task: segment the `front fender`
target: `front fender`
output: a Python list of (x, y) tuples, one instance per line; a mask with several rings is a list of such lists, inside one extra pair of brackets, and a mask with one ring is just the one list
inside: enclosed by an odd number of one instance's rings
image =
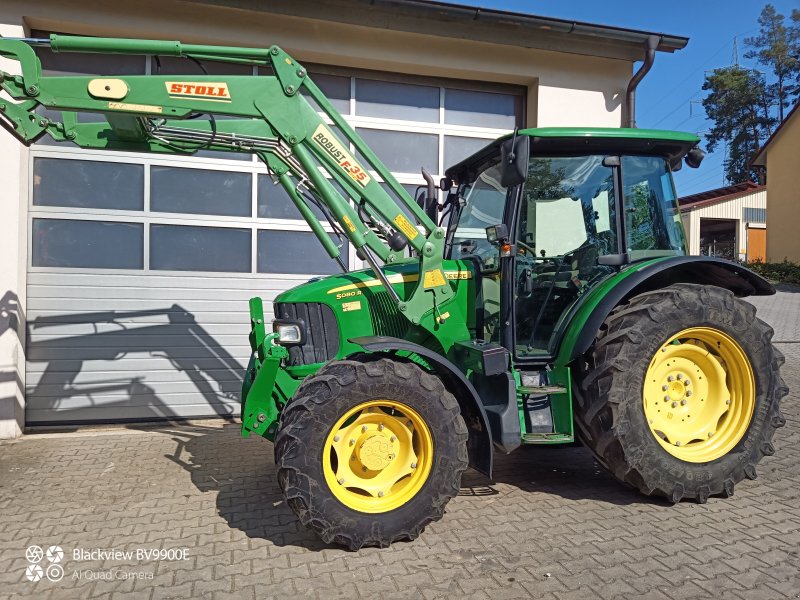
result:
[(731, 290), (738, 297), (775, 294), (775, 288), (760, 275), (736, 263), (718, 258), (698, 256), (680, 256), (655, 260), (633, 265), (608, 278), (578, 302), (566, 320), (567, 326), (558, 352), (557, 365), (566, 365), (586, 352), (591, 346), (599, 331), (602, 324), (615, 307), (634, 295), (662, 288), (675, 283), (690, 283), (716, 286)]
[(382, 336), (365, 336), (348, 340), (369, 352), (385, 352), (394, 353), (401, 351), (413, 353), (423, 358), (443, 381), (445, 385), (453, 394), (461, 407), (461, 411), (469, 431), (468, 447), (469, 463), (473, 468), (491, 478), (492, 474), (493, 454), (492, 436), (486, 412), (477, 392), (472, 384), (454, 364), (441, 355), (423, 346), (398, 338)]

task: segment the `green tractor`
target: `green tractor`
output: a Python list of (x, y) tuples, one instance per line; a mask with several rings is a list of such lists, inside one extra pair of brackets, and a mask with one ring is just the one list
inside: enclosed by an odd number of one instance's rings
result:
[[(265, 49), (188, 45), (177, 42), (53, 36), (48, 39), (0, 39), (0, 56), (19, 62), (20, 75), (0, 73), (0, 87), (16, 101), (0, 103), (0, 123), (26, 145), (43, 135), (89, 148), (190, 155), (201, 149), (257, 154), (289, 195), (333, 260), (349, 242), (369, 268), (311, 280), (275, 298), (271, 328), (260, 297), (250, 300), (251, 352), (241, 396), (242, 433), (273, 440), (280, 485), (299, 520), (327, 541), (354, 548), (416, 538), (428, 523), (441, 518), (468, 465), (491, 477), (494, 452), (509, 453), (524, 444), (555, 445), (582, 442), (614, 477), (645, 494), (704, 503), (711, 495), (731, 495), (738, 481), (755, 478), (758, 461), (774, 452), (772, 434), (785, 423), (778, 402), (788, 391), (778, 372), (784, 358), (771, 344), (772, 331), (740, 297), (774, 294), (772, 285), (742, 266), (716, 258), (688, 256), (671, 174), (684, 163), (697, 167), (702, 157), (696, 136), (677, 132), (633, 129), (541, 128), (517, 130), (450, 168), (438, 184), (423, 170), (426, 186), (418, 200), (411, 198), (292, 57), (275, 46)], [(266, 76), (196, 76), (44, 77), (33, 46), (47, 44), (53, 51), (149, 54), (258, 65), (272, 70)], [(323, 213), (334, 233), (328, 233), (311, 208)], [(90, 123), (77, 117), (83, 112), (99, 114)]]

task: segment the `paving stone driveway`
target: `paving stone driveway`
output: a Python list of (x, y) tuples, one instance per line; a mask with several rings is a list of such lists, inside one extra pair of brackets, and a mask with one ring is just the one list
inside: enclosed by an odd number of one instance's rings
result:
[[(687, 502), (676, 506), (643, 497), (617, 483), (597, 467), (584, 448), (524, 448), (510, 456), (499, 458), (495, 483), (471, 471), (464, 479), (460, 496), (449, 504), (446, 516), (412, 543), (399, 543), (386, 550), (368, 549), (353, 553), (323, 546), (312, 534), (300, 528), (283, 501), (276, 482), (271, 444), (259, 439), (241, 439), (236, 425), (168, 427), (32, 436), (0, 446), (0, 598), (236, 598), (240, 600), (269, 597), (364, 598), (468, 597), (481, 598), (641, 598), (678, 600), (684, 598), (800, 598), (800, 289), (757, 301), (762, 315), (777, 328), (776, 337), (788, 359), (782, 373), (793, 391), (783, 402), (788, 425), (776, 435), (776, 455), (761, 462), (758, 480), (740, 484), (733, 499), (711, 498), (706, 506)], [(54, 544), (64, 548), (63, 579), (55, 584), (46, 575), (59, 576), (52, 566), (36, 584), (26, 580), (26, 547), (36, 544), (46, 550)], [(186, 548), (188, 559), (175, 560), (135, 554), (137, 550)], [(79, 550), (132, 551), (131, 557), (89, 555), (78, 561), (73, 554)], [(46, 555), (38, 564), (44, 567), (53, 564)]]

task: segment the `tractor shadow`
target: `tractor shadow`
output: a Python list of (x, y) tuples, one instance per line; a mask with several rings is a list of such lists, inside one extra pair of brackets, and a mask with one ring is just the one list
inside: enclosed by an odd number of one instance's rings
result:
[(570, 501), (592, 501), (623, 506), (639, 504), (654, 506), (672, 506), (664, 499), (646, 496), (616, 480), (597, 463), (588, 450), (578, 443), (562, 446), (523, 446), (509, 455), (495, 454), (493, 480), (471, 469), (463, 475), (459, 497), (497, 495), (507, 494), (514, 489), (536, 495), (541, 498), (558, 498)]
[(333, 547), (323, 543), (314, 533), (301, 525), (285, 500), (278, 484), (272, 444), (256, 436), (245, 439), (241, 437), (241, 426), (237, 423), (225, 423), (220, 426), (180, 425), (173, 427), (156, 427), (155, 430), (171, 438), (175, 444), (174, 451), (164, 456), (188, 473), (194, 486), (201, 492), (216, 492), (216, 511), (231, 528), (238, 529), (251, 538), (265, 539), (278, 546), (297, 546), (312, 550), (320, 550)]
[[(256, 437), (241, 439), (239, 425), (227, 423), (220, 426), (181, 425), (155, 427), (159, 432), (170, 437), (175, 444), (174, 451), (164, 456), (188, 473), (194, 486), (201, 492), (216, 492), (216, 510), (231, 528), (239, 529), (249, 537), (267, 540), (277, 546), (296, 546), (311, 550), (331, 548), (301, 525), (285, 501), (278, 483), (272, 445)], [(508, 495), (516, 490), (533, 493), (544, 499), (555, 497), (570, 501), (590, 500), (619, 505), (642, 504), (658, 506), (669, 504), (658, 499), (645, 497), (615, 480), (597, 465), (587, 450), (580, 446), (558, 447), (521, 447), (509, 456), (496, 455), (495, 477), (493, 481), (471, 469), (464, 474), (457, 502), (468, 497)]]

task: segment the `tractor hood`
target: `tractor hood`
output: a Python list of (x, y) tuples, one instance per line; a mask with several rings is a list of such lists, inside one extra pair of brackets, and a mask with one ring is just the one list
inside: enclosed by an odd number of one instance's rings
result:
[[(386, 295), (386, 291), (371, 269), (367, 269), (315, 278), (282, 293), (276, 297), (275, 303), (302, 302), (317, 302), (336, 306), (350, 299), (363, 296)], [(419, 279), (419, 262), (415, 259), (393, 265), (384, 266), (384, 272), (400, 298), (406, 298), (416, 285)], [(443, 262), (443, 269), (447, 278), (452, 282), (463, 280), (471, 280), (473, 276), (473, 266), (470, 262), (447, 260)]]
[[(367, 269), (313, 279), (278, 295), (273, 303), (274, 314), (283, 320), (300, 321), (307, 341), (303, 348), (290, 348), (290, 365), (298, 365), (344, 357), (363, 350), (349, 340), (372, 336), (396, 337), (435, 348), (440, 352), (445, 352), (457, 341), (471, 338), (475, 328), (475, 281), (474, 264), (469, 261), (444, 260), (441, 267), (454, 293), (452, 300), (436, 308), (436, 314), (421, 315), (416, 318), (440, 319), (432, 339), (430, 330), (411, 322), (411, 316), (401, 311), (371, 269)], [(419, 282), (418, 260), (412, 259), (401, 263), (384, 267), (384, 272), (398, 296), (404, 300), (409, 297)], [(331, 339), (334, 320), (336, 324), (336, 340)], [(325, 352), (321, 352), (318, 347), (324, 337)], [(315, 345), (313, 352), (309, 349), (309, 345)]]

